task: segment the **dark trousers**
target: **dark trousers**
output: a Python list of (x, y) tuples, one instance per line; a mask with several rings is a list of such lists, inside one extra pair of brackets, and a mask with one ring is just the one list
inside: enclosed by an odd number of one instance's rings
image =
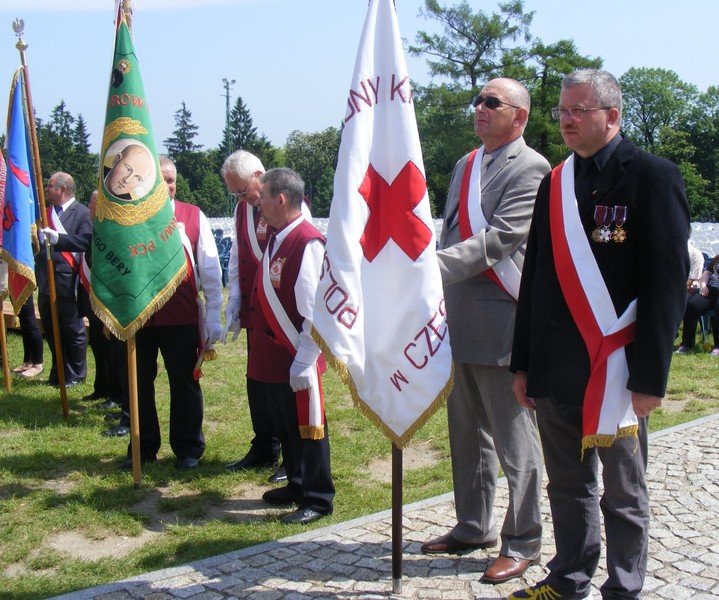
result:
[[(647, 441), (646, 419), (640, 419), (639, 439), (631, 437), (616, 440), (611, 447), (587, 449), (581, 459), (582, 419), (581, 406), (563, 405), (550, 398), (538, 398), (537, 403), (537, 418), (549, 482), (547, 489), (551, 509), (557, 553), (548, 564), (550, 572), (546, 579), (564, 598), (580, 598), (589, 593), (591, 581), (599, 562), (601, 541), (600, 510), (603, 515), (606, 535), (608, 580), (601, 587), (603, 599), (637, 599), (642, 589), (646, 571), (649, 517), (648, 495), (645, 480)], [(604, 489), (600, 500), (598, 480), (599, 460), (602, 464)]]
[(23, 363), (39, 364), (43, 364), (43, 347), (42, 334), (35, 313), (34, 301), (31, 294), (18, 313), (23, 343)]
[[(158, 351), (162, 356), (169, 381), (170, 393), (170, 444), (175, 456), (201, 458), (205, 448), (205, 440), (202, 432), (203, 410), (203, 398), (199, 383), (192, 375), (197, 358), (198, 329), (196, 325), (143, 327), (136, 335), (138, 394), (141, 458), (154, 457), (160, 449), (161, 438), (155, 398), (155, 380), (158, 368)], [(131, 449), (128, 443), (128, 457), (131, 456)]]
[[(65, 381), (75, 381), (85, 379), (87, 368), (86, 362), (87, 334), (84, 322), (79, 314), (77, 302), (74, 297), (58, 297), (56, 302), (65, 374)], [(51, 383), (58, 382), (50, 303), (49, 295), (40, 294), (38, 298), (39, 308), (46, 339), (52, 354), (52, 365), (49, 377)]]
[(272, 463), (278, 461), (280, 454), (280, 441), (272, 418), (269, 409), (269, 403), (266, 393), (265, 384), (248, 378), (247, 383), (247, 390), (249, 409), (254, 436), (251, 443), (250, 453), (257, 458), (259, 462), (265, 462)]
[(118, 366), (111, 363), (108, 351), (110, 340), (104, 335), (104, 325), (100, 319), (90, 310), (88, 316), (89, 326), (88, 330), (89, 338), (89, 344), (95, 360), (95, 376), (93, 389), (96, 396), (110, 397), (110, 386), (111, 374)]
[(713, 309), (715, 314), (712, 318), (712, 329), (714, 340), (714, 347), (719, 347), (719, 292), (711, 290), (707, 296), (703, 296), (697, 292), (691, 295), (688, 299), (683, 322), (682, 343), (685, 347), (690, 348), (694, 347), (697, 323), (700, 317)]
[(300, 435), (295, 398), (295, 394), (287, 383), (264, 383), (266, 397), (268, 401), (269, 411), (273, 418), (281, 440), (283, 462), (288, 478), (288, 487), (295, 501), (300, 508), (308, 508), (326, 514), (331, 514), (333, 510), (333, 500), (335, 492), (330, 469), (330, 451), (328, 429), (325, 422), (325, 435), (321, 440), (303, 439)]

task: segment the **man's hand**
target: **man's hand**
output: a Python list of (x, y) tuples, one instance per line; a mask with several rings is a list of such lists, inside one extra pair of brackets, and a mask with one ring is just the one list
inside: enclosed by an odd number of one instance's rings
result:
[(40, 230), (38, 234), (38, 238), (40, 243), (44, 244), (46, 238), (50, 245), (55, 245), (59, 238), (59, 233), (53, 229), (48, 227), (45, 227)]
[(230, 296), (228, 299), (225, 309), (225, 316), (226, 322), (225, 327), (218, 339), (223, 343), (226, 343), (228, 333), (233, 332), (232, 340), (234, 341), (238, 336), (241, 326), (239, 315), (240, 305), (240, 297)]
[(205, 324), (208, 345), (214, 345), (220, 338), (223, 334), (223, 330), (221, 325), (218, 320), (208, 320)]
[(512, 389), (516, 399), (522, 406), (530, 410), (536, 410), (536, 403), (534, 399), (527, 397), (526, 393), (527, 381), (527, 373), (519, 370), (515, 375), (513, 380)]
[(654, 409), (661, 407), (663, 398), (636, 392), (631, 392), (633, 409), (638, 418), (648, 417)]
[(293, 391), (297, 391), (310, 388), (312, 379), (312, 373), (315, 368), (315, 364), (308, 364), (295, 359), (290, 368), (290, 377), (289, 382)]

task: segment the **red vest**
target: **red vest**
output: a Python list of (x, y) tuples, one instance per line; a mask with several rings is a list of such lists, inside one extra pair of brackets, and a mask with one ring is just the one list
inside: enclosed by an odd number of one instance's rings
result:
[[(186, 277), (166, 304), (148, 320), (147, 326), (192, 325), (197, 325), (199, 321), (197, 299), (197, 287), (195, 281), (195, 277), (188, 259)], [(199, 219), (200, 211), (197, 206), (175, 200), (175, 217), (178, 222), (183, 224), (185, 233), (191, 243), (193, 255), (196, 261), (197, 255), (197, 246), (199, 238)]]
[[(248, 378), (261, 382), (274, 383), (285, 383), (289, 381), (289, 370), (294, 358), (275, 337), (265, 318), (257, 297), (256, 286), (259, 285), (259, 271), (254, 283), (249, 312), (248, 339)], [(307, 221), (303, 222), (287, 235), (270, 262), (270, 269), (273, 270), (273, 265), (281, 265), (279, 280), (279, 287), (275, 286), (275, 291), (287, 314), (297, 331), (301, 331), (304, 319), (297, 310), (294, 288), (298, 277), (306, 245), (313, 239), (324, 239), (321, 233)], [(320, 361), (321, 373), (327, 369), (322, 355)]]
[[(239, 287), (241, 300), (240, 321), (243, 327), (248, 323), (252, 293), (256, 274), (258, 267), (246, 237), (246, 214), (243, 203), (237, 206), (235, 239), (237, 244), (238, 260)], [(260, 249), (263, 253), (273, 229), (264, 223), (260, 228), (260, 210), (253, 211), (255, 231)]]

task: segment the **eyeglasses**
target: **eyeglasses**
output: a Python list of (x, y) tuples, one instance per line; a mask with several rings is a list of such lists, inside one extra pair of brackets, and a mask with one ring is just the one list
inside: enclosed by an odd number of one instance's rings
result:
[(472, 99), (471, 105), (476, 108), (482, 104), (484, 104), (487, 109), (491, 110), (495, 110), (502, 105), (508, 106), (517, 109), (521, 107), (510, 104), (501, 100), (494, 96), (487, 96), (486, 98), (481, 95), (477, 95)]
[(241, 201), (242, 200), (247, 196), (248, 192), (247, 188), (245, 191), (239, 192), (229, 192), (229, 195), (237, 201)]
[(571, 119), (582, 120), (586, 112), (590, 112), (602, 110), (609, 110), (613, 107), (604, 106), (606, 107), (595, 107), (591, 108), (579, 107), (553, 107), (551, 110), (551, 115), (554, 120), (560, 120), (567, 116)]

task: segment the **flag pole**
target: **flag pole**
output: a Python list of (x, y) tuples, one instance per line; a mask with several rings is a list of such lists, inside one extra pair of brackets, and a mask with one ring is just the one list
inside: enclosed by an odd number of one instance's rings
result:
[(11, 377), (9, 366), (9, 359), (7, 345), (7, 333), (4, 313), (4, 309), (0, 318), (0, 341), (2, 356), (4, 380), (5, 391), (10, 392), (12, 388)]
[(132, 468), (133, 481), (135, 489), (139, 489), (142, 475), (141, 470), (140, 442), (139, 435), (139, 418), (138, 404), (137, 381), (136, 340), (134, 335), (127, 339), (128, 383), (128, 389), (130, 420), (130, 429)]
[(393, 594), (401, 594), (402, 590), (403, 526), (402, 500), (403, 480), (403, 457), (402, 450), (394, 442), (392, 445), (392, 564)]
[[(36, 192), (39, 204), (42, 224), (44, 228), (48, 226), (41, 167), (34, 112), (29, 79), (29, 72), (25, 58), (25, 51), (29, 45), (22, 39), (24, 28), (24, 22), (20, 19), (16, 19), (13, 23), (13, 28), (18, 38), (16, 46), (20, 54), (21, 64), (24, 74), (26, 110), (30, 133), (30, 143), (33, 155), (33, 168), (35, 175)], [(61, 405), (64, 419), (67, 420), (69, 413), (65, 381), (64, 362), (61, 345), (57, 307), (57, 297), (51, 249), (47, 236), (45, 240), (46, 267), (50, 300), (51, 315), (58, 381), (60, 388)]]

